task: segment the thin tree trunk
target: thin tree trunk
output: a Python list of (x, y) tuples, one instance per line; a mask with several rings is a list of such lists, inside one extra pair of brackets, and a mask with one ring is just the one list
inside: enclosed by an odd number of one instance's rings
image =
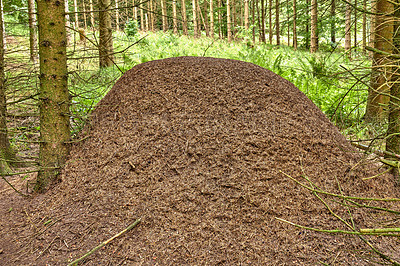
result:
[(145, 31), (145, 23), (144, 12), (143, 7), (144, 9), (144, 3), (141, 3), (139, 9), (140, 7), (140, 22), (141, 30), (144, 31)]
[(272, 18), (272, 0), (269, 0), (269, 41), (271, 45), (273, 42), (273, 35)]
[(108, 67), (113, 65), (114, 57), (112, 34), (112, 30), (111, 13), (110, 9), (111, 5), (111, 0), (99, 0), (98, 4), (99, 6), (99, 32), (100, 30), (99, 39), (99, 61), (100, 67)]
[(354, 0), (354, 8), (355, 6), (354, 11), (354, 47), (358, 46), (357, 45), (357, 0)]
[(78, 7), (77, 0), (75, 0), (73, 1), (74, 7), (74, 17), (75, 21), (74, 22), (74, 27), (76, 31), (79, 27), (78, 9)]
[(186, 5), (186, 1), (184, 0), (182, 0), (181, 8), (182, 10), (182, 27), (183, 33), (184, 35), (188, 35), (188, 27), (187, 20)]
[(173, 17), (173, 30), (174, 34), (178, 34), (178, 28), (177, 13), (176, 0), (174, 0), (172, 1)]
[[(399, 60), (394, 60), (393, 64), (398, 67), (393, 68), (394, 73), (392, 73), (391, 80), (390, 94), (388, 127), (387, 131), (386, 146), (386, 150), (393, 153), (400, 154), (400, 64)], [(393, 17), (394, 24), (393, 45), (393, 53), (400, 56), (400, 9), (397, 7), (400, 7), (400, 0), (395, 0), (396, 6)]]
[(86, 13), (87, 11), (85, 1), (82, 1), (83, 17), (84, 25), (84, 29), (86, 32), (87, 28), (87, 17)]
[(91, 27), (93, 31), (95, 28), (95, 22), (93, 10), (93, 0), (90, 0), (90, 17)]
[(297, 17), (296, 0), (293, 0), (293, 46), (296, 51), (298, 47), (297, 40), (297, 28), (296, 23)]
[(236, 35), (237, 18), (236, 13), (236, 5), (235, 0), (230, 0), (231, 12), (231, 23), (232, 39), (234, 39)]
[(254, 46), (256, 41), (255, 30), (255, 10), (256, 0), (252, 0), (252, 23), (253, 25), (252, 30), (253, 44)]
[(150, 19), (150, 29), (153, 33), (155, 30), (156, 17), (155, 12), (155, 4), (153, 0), (151, 0), (148, 2), (149, 6), (149, 11), (150, 15), (149, 13)]
[(249, 0), (244, 0), (244, 24), (246, 32), (248, 29), (249, 31)]
[[(388, 73), (390, 73), (390, 68), (388, 65), (390, 61), (388, 58), (380, 53), (374, 52), (373, 54), (371, 78), (371, 85), (368, 94), (365, 118), (366, 122), (383, 122), (387, 117), (387, 113), (385, 110), (388, 104), (389, 100), (388, 94), (390, 90)], [(393, 22), (391, 19), (387, 19), (387, 15), (376, 15), (375, 22), (375, 29), (374, 48), (384, 52), (391, 53), (392, 49), (393, 26)], [(376, 4), (376, 14), (388, 14), (393, 11), (393, 5), (387, 0), (379, 0)]]
[(4, 37), (5, 28), (4, 30), (3, 7), (3, 0), (0, 0), (0, 174), (11, 173), (10, 165), (7, 161), (15, 158), (15, 155), (11, 148), (8, 137), (7, 125), (6, 112), (7, 114), (6, 105), (6, 98), (5, 75), (5, 62), (4, 58), (5, 50), (4, 42), (5, 36)]
[[(363, 12), (362, 19), (362, 49), (365, 53), (366, 48), (367, 38), (367, 19), (366, 14), (367, 13)], [(366, 10), (367, 6), (367, 1), (365, 0), (363, 0), (363, 9)]]
[(37, 38), (36, 25), (35, 6), (35, 1), (33, 0), (28, 0), (28, 12), (29, 26), (30, 34), (29, 38), (30, 44), (30, 60), (34, 63), (38, 62), (37, 61)]
[(197, 11), (197, 2), (196, 0), (192, 0), (192, 10), (193, 16), (194, 32), (194, 38), (198, 38), (199, 37), (198, 32), (198, 28)]
[(116, 27), (116, 31), (117, 31), (121, 30), (119, 28), (119, 19), (120, 21), (119, 13), (119, 9), (118, 0), (116, 0), (115, 3), (115, 19)]
[[(66, 29), (67, 43), (71, 43), (71, 35), (70, 31), (71, 25), (70, 20), (70, 16), (68, 14), (66, 15), (65, 16), (65, 23)], [(69, 7), (68, 0), (64, 0), (65, 13), (70, 13), (69, 12)]]
[(214, 11), (213, 0), (210, 0), (210, 14), (209, 12), (210, 20), (210, 34), (211, 38), (214, 38)]
[(66, 45), (67, 41), (66, 37), (65, 18), (65, 5), (63, 1), (53, 0), (37, 0), (39, 36), (40, 74), (40, 145), (39, 158), (40, 168), (34, 190), (42, 192), (54, 181), (65, 163), (69, 152), (70, 130), (70, 120), (69, 116), (70, 98), (67, 81), (67, 68)]
[(204, 14), (206, 15), (203, 15), (203, 13), (200, 8), (200, 5), (199, 7), (199, 11), (202, 17), (203, 22), (206, 33), (206, 36), (209, 37), (210, 35), (209, 25), (208, 14), (208, 5), (207, 1), (204, 1), (203, 6), (204, 4)]
[(168, 31), (169, 25), (168, 27), (167, 11), (166, 0), (161, 0), (162, 17), (162, 24), (163, 30), (164, 32)]
[(135, 0), (132, 0), (133, 10), (133, 16), (134, 20), (136, 20), (137, 22), (138, 16), (137, 11), (137, 7), (135, 5)]
[(317, 26), (318, 19), (317, 17), (318, 13), (317, 12), (317, 1), (315, 0), (311, 0), (311, 40), (310, 51), (311, 53), (315, 53), (318, 49), (318, 45)]
[(222, 39), (223, 39), (222, 26), (222, 17), (221, 13), (222, 5), (221, 1), (223, 0), (218, 0), (218, 16), (219, 32), (219, 38)]
[[(346, 3), (345, 25), (345, 50), (347, 54), (347, 57), (350, 58), (351, 56), (350, 49), (351, 51), (351, 5)], [(352, 1), (350, 0), (349, 0), (350, 2)]]
[(265, 43), (266, 42), (265, 29), (265, 9), (264, 0), (261, 0), (261, 13), (260, 30), (260, 41)]
[(287, 31), (287, 45), (290, 46), (290, 25), (289, 21), (290, 23), (289, 7), (289, 0), (287, 2), (287, 26), (288, 26)]
[(306, 0), (307, 13), (306, 18), (306, 31), (305, 38), (306, 48), (309, 49), (310, 47), (310, 17), (308, 15), (310, 11), (309, 7), (310, 5), (310, 0)]
[(279, 47), (280, 43), (280, 30), (279, 13), (280, 13), (279, 0), (276, 0), (275, 4), (276, 6), (275, 5), (276, 10), (275, 19), (276, 35), (276, 43)]
[(336, 11), (336, 0), (332, 0), (331, 5), (330, 15), (331, 17), (331, 26), (330, 30), (331, 36), (331, 43), (334, 44), (336, 43), (336, 25), (335, 21)]
[(231, 42), (232, 40), (231, 22), (231, 13), (230, 0), (227, 0), (226, 9), (227, 7), (227, 30), (228, 42)]

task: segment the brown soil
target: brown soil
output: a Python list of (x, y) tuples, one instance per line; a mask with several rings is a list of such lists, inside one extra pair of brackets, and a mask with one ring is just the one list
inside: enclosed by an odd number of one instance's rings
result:
[[(304, 264), (371, 265), (374, 259), (365, 244), (356, 236), (330, 235), (299, 229), (275, 219), (279, 217), (302, 225), (326, 229), (347, 229), (314, 195), (285, 176), (283, 172), (307, 184), (302, 176), (306, 176), (323, 190), (355, 196), (384, 197), (398, 197), (391, 175), (384, 175), (368, 180), (361, 179), (375, 174), (360, 161), (361, 157), (315, 105), (291, 83), (269, 71), (249, 63), (223, 59), (183, 57), (149, 62), (136, 66), (125, 74), (94, 110), (91, 122), (81, 137), (90, 136), (85, 140), (74, 145), (68, 163), (61, 176), (61, 181), (49, 191), (30, 200), (21, 199), (1, 182), (0, 215), (0, 265), (63, 265), (72, 258), (76, 258), (122, 230), (138, 218), (143, 219), (141, 224), (95, 253), (86, 260), (87, 265), (119, 265), (212, 264), (293, 265)], [(399, 221), (381, 212), (351, 207), (352, 217), (357, 228), (386, 226), (380, 222), (391, 220), (390, 227), (399, 226)], [(399, 259), (399, 240), (371, 236), (371, 243), (387, 254)], [(322, 195), (334, 211), (351, 223), (348, 210)], [(400, 209), (399, 204), (370, 204)]]

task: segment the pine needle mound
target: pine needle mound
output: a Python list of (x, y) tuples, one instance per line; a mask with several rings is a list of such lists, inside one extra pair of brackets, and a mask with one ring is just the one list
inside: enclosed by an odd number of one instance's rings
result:
[[(115, 240), (86, 260), (89, 264), (114, 265), (120, 264), (139, 265), (193, 264), (258, 265), (337, 263), (342, 264), (368, 264), (368, 257), (363, 256), (366, 247), (354, 236), (330, 235), (299, 229), (277, 220), (276, 216), (305, 226), (327, 229), (348, 229), (332, 215), (314, 195), (291, 180), (286, 174), (310, 186), (302, 176), (306, 176), (322, 190), (356, 196), (395, 197), (391, 176), (385, 175), (369, 180), (361, 179), (374, 174), (359, 163), (360, 156), (318, 108), (291, 83), (270, 71), (246, 62), (212, 58), (181, 57), (148, 62), (137, 66), (125, 73), (106, 96), (98, 104), (82, 137), (89, 136), (85, 141), (75, 144), (60, 183), (44, 196), (38, 198), (37, 208), (43, 216), (60, 220), (33, 245), (46, 247), (52, 239), (57, 238), (51, 245), (49, 256), (41, 256), (38, 261), (63, 264), (68, 258), (76, 258), (123, 229), (139, 217), (143, 222), (127, 234)], [(353, 219), (359, 227), (375, 226), (376, 219), (365, 210), (351, 209)], [(338, 214), (348, 217), (346, 209), (322, 196)], [(374, 244), (391, 254), (397, 252), (377, 240)]]

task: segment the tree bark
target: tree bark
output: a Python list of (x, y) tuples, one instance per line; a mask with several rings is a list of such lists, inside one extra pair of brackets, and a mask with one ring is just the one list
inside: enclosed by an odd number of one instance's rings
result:
[[(386, 56), (381, 53), (375, 52), (373, 54), (371, 78), (371, 83), (368, 95), (366, 111), (364, 118), (367, 122), (383, 122), (387, 117), (387, 113), (385, 110), (389, 102), (389, 97), (387, 96), (390, 91), (390, 86), (387, 81), (391, 78), (386, 74), (390, 73), (390, 68), (388, 65), (390, 61)], [(375, 22), (375, 27), (374, 48), (383, 52), (392, 53), (393, 19), (388, 19), (388, 15), (376, 15)], [(376, 4), (376, 14), (390, 14), (393, 10), (393, 5), (387, 0), (379, 0)]]
[(111, 12), (110, 10), (111, 4), (111, 0), (99, 0), (98, 5), (99, 3), (99, 32), (100, 30), (99, 37), (99, 63), (101, 68), (108, 67), (113, 65), (114, 57), (113, 53), (114, 53), (113, 47), (112, 32)]
[[(71, 35), (70, 31), (71, 25), (70, 21), (70, 17), (67, 13), (67, 15), (65, 15), (65, 20), (66, 32), (67, 44), (70, 43), (71, 43)], [(65, 12), (68, 13), (69, 13), (69, 4), (68, 0), (64, 0), (65, 6)]]
[[(396, 154), (400, 154), (400, 64), (399, 60), (394, 60), (393, 65), (398, 67), (393, 68), (393, 72), (391, 78), (390, 96), (389, 107), (389, 113), (387, 134), (386, 143), (386, 151), (391, 152)], [(393, 46), (393, 53), (400, 56), (400, 9), (395, 7), (393, 18), (394, 23)], [(397, 7), (400, 7), (400, 0), (395, 0)]]
[(3, 0), (0, 0), (0, 174), (10, 173), (11, 171), (10, 167), (11, 163), (7, 162), (7, 160), (11, 160), (15, 158), (15, 154), (12, 150), (9, 142), (8, 135), (7, 127), (6, 110), (6, 97), (5, 74), (5, 59), (4, 61), (5, 49), (4, 41), (5, 37), (4, 35), (5, 29), (4, 30), (3, 7)]
[(256, 41), (255, 30), (255, 10), (256, 0), (252, 0), (252, 22), (253, 26), (252, 29), (253, 45), (254, 45)]
[(276, 0), (275, 5), (276, 5), (275, 7), (276, 11), (275, 18), (276, 36), (276, 43), (279, 47), (280, 43), (280, 23), (279, 18), (280, 8), (279, 4), (280, 6), (279, 0)]
[(218, 0), (218, 16), (219, 32), (219, 38), (222, 39), (223, 39), (222, 24), (222, 17), (221, 13), (222, 5), (222, 0)]
[(297, 17), (296, 0), (293, 0), (293, 46), (296, 51), (298, 47), (297, 40), (297, 28), (296, 23)]
[(165, 0), (161, 0), (162, 17), (162, 24), (163, 30), (164, 32), (168, 31), (169, 25), (168, 27), (167, 11), (166, 1)]
[[(345, 24), (345, 50), (347, 54), (347, 57), (350, 58), (351, 56), (350, 52), (351, 48), (351, 6), (350, 4), (346, 4)], [(352, 1), (350, 0), (349, 0), (350, 2)]]
[(214, 38), (214, 11), (213, 0), (210, 0), (210, 9), (209, 13), (210, 19), (210, 37), (213, 38)]
[(39, 36), (40, 72), (40, 145), (39, 157), (40, 169), (34, 189), (39, 192), (45, 191), (48, 187), (56, 178), (66, 161), (69, 152), (70, 130), (70, 119), (69, 115), (70, 99), (67, 83), (67, 66), (66, 47), (67, 43), (64, 12), (65, 12), (65, 6), (64, 1), (52, 0), (37, 0)]
[(74, 27), (76, 31), (79, 27), (78, 9), (78, 7), (77, 0), (75, 0), (73, 1), (74, 9)]
[(317, 12), (317, 1), (315, 0), (311, 0), (311, 40), (310, 51), (311, 53), (315, 53), (318, 49), (318, 45), (317, 26), (318, 19), (317, 17), (318, 13)]
[(244, 24), (246, 32), (248, 29), (249, 31), (249, 0), (244, 0)]
[[(140, 9), (140, 26), (142, 31), (145, 31), (145, 23), (144, 12), (143, 7), (144, 9), (144, 3), (141, 3), (139, 7)], [(98, 0), (101, 1), (103, 0)]]
[(261, 0), (261, 4), (260, 2), (261, 8), (261, 13), (260, 30), (260, 41), (265, 43), (266, 42), (265, 29), (265, 9), (264, 0)]
[(197, 14), (197, 2), (196, 0), (192, 0), (192, 8), (193, 20), (194, 34), (194, 38), (197, 38), (198, 36), (198, 27), (197, 23), (198, 25)]
[(30, 49), (30, 58), (31, 62), (36, 63), (37, 61), (37, 38), (36, 25), (35, 6), (35, 1), (33, 0), (28, 0), (28, 17), (30, 36), (29, 35)]
[(305, 32), (306, 30), (305, 38), (306, 48), (309, 49), (310, 47), (310, 17), (308, 15), (310, 11), (309, 7), (310, 5), (310, 0), (306, 0), (306, 9), (307, 7), (306, 16), (306, 27)]
[(87, 10), (86, 6), (85, 1), (82, 1), (83, 17), (84, 25), (84, 29), (86, 32), (87, 28), (87, 16), (86, 14)]
[(227, 10), (227, 30), (228, 42), (231, 42), (232, 40), (231, 22), (231, 11), (230, 0), (227, 0), (226, 6)]
[[(119, 31), (119, 19), (120, 21), (119, 14), (119, 9), (118, 0), (116, 0), (115, 3), (115, 24), (116, 28), (115, 26), (116, 31)], [(77, 0), (73, 0), (75, 1)]]
[(182, 30), (184, 35), (188, 35), (188, 27), (187, 20), (186, 5), (186, 1), (184, 0), (182, 0), (181, 8), (182, 14)]
[[(366, 14), (367, 13), (363, 12), (362, 19), (362, 48), (365, 53), (366, 48), (367, 36), (367, 19)], [(367, 6), (367, 1), (365, 0), (363, 0), (363, 9), (366, 10)]]
[(355, 6), (354, 11), (354, 47), (357, 47), (357, 3), (358, 5), (357, 0), (354, 0), (354, 8)]
[(272, 18), (272, 0), (269, 0), (269, 28), (269, 41), (272, 46), (273, 40), (273, 35)]
[(331, 20), (330, 30), (331, 36), (331, 43), (334, 44), (336, 43), (336, 25), (335, 21), (336, 13), (336, 0), (332, 0), (331, 4), (331, 8), (330, 12)]
[(91, 26), (92, 30), (96, 29), (94, 28), (95, 26), (95, 22), (93, 10), (93, 0), (90, 0), (90, 18)]
[(174, 0), (172, 1), (173, 17), (173, 30), (174, 34), (178, 34), (178, 28), (177, 13), (176, 0)]
[(201, 14), (204, 26), (206, 32), (206, 36), (209, 37), (210, 35), (209, 25), (208, 14), (208, 5), (207, 1), (204, 1), (203, 6), (204, 4), (204, 15), (203, 17), (203, 13), (200, 8), (200, 4), (198, 7), (199, 7), (199, 13)]

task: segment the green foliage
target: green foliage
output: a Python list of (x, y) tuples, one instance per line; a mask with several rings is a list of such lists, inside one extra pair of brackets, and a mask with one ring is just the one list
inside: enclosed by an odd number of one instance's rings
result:
[(135, 37), (138, 32), (138, 22), (135, 20), (128, 20), (125, 25), (125, 29), (124, 30), (127, 36), (130, 37)]

